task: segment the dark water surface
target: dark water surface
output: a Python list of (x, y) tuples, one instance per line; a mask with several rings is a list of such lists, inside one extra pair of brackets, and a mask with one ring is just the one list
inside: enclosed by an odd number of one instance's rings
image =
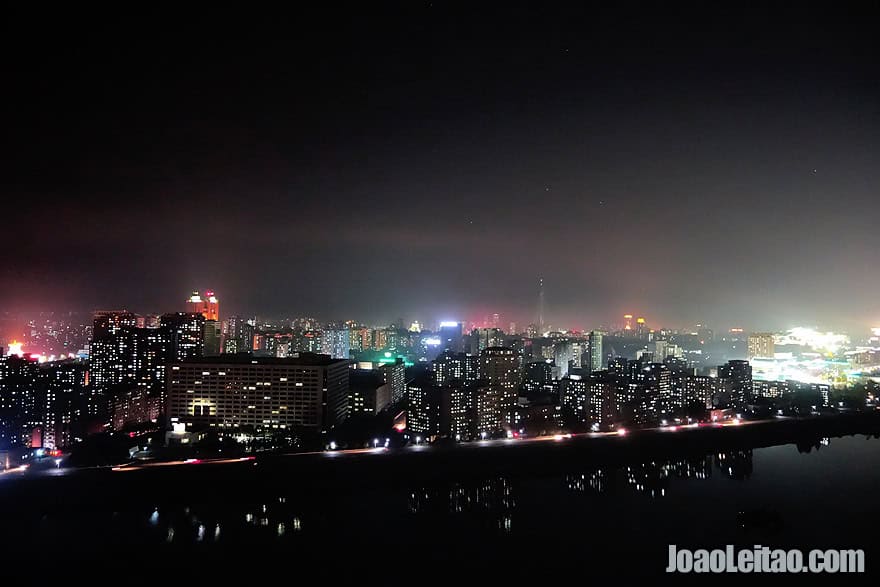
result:
[(16, 478), (7, 473), (0, 483), (3, 560), (34, 566), (49, 552), (55, 568), (88, 575), (97, 567), (179, 570), (230, 578), (230, 573), (271, 574), (280, 569), (319, 568), (330, 576), (364, 576), (412, 583), (463, 576), (497, 577), (500, 582), (532, 575), (557, 583), (572, 575), (628, 577), (663, 574), (670, 542), (690, 549), (759, 544), (779, 548), (864, 548), (868, 572), (877, 564), (880, 439), (860, 434), (758, 448), (732, 448), (598, 465), (595, 458), (569, 459), (549, 468), (544, 465), (555, 458), (553, 443), (500, 474), (474, 456), (460, 474), (434, 473), (458, 456), (453, 452), (435, 460), (389, 454), (243, 462), (239, 464), (169, 467), (127, 472), (88, 470)]

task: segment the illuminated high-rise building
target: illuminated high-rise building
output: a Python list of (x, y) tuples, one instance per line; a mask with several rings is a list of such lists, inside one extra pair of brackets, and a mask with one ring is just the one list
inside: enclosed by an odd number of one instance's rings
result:
[(442, 391), (446, 400), (442, 405), (448, 407), (448, 432), (450, 437), (458, 441), (465, 441), (473, 439), (476, 435), (476, 387), (474, 382), (458, 380), (450, 380), (443, 386)]
[(503, 388), (496, 386), (491, 386), (480, 380), (475, 385), (474, 399), (475, 409), (476, 430), (481, 438), (491, 437), (506, 429), (510, 429), (510, 423), (517, 406), (515, 402), (511, 407), (508, 395)]
[(208, 320), (219, 321), (219, 302), (213, 291), (208, 290), (205, 295), (207, 299), (207, 311), (203, 315), (207, 321)]
[(688, 374), (682, 379), (683, 391), (683, 407), (687, 408), (692, 405), (698, 405), (707, 409), (712, 409), (717, 391), (718, 381), (716, 378), (705, 375)]
[(187, 306), (186, 311), (193, 313), (202, 313), (205, 307), (205, 303), (198, 291), (193, 291), (192, 294), (187, 301)]
[(645, 318), (639, 317), (636, 321), (636, 336), (640, 338), (644, 338), (648, 333)]
[(94, 314), (93, 333), (89, 348), (90, 376), (91, 384), (98, 394), (104, 394), (123, 387), (136, 387), (139, 381), (145, 382), (150, 380), (151, 367), (165, 359), (158, 339), (154, 340), (147, 334), (157, 331), (137, 327), (137, 316), (127, 311), (101, 311)]
[(771, 333), (751, 333), (748, 338), (748, 359), (759, 358), (773, 358), (775, 353), (775, 336)]
[(602, 369), (604, 360), (603, 355), (603, 332), (594, 330), (590, 332), (588, 339), (589, 347), (589, 364), (588, 366), (590, 371), (598, 371)]
[(204, 339), (205, 319), (202, 314), (194, 313), (177, 312), (162, 315), (160, 319), (160, 330), (165, 333), (169, 346), (169, 361), (179, 361), (198, 358), (204, 356)]
[(350, 331), (347, 329), (326, 329), (322, 332), (321, 341), (321, 352), (330, 356), (335, 359), (349, 359), (350, 355)]
[(402, 348), (403, 344), (403, 340), (402, 336), (403, 330), (394, 325), (392, 325), (385, 329), (386, 335), (386, 349), (395, 350)]
[(586, 339), (580, 338), (572, 339), (572, 347), (571, 368), (581, 369), (585, 367), (584, 359), (588, 360), (588, 344)]
[(576, 374), (568, 374), (560, 379), (560, 402), (563, 408), (566, 418), (573, 423), (581, 424), (585, 424), (589, 423), (589, 379)]
[(361, 351), (365, 351), (373, 349), (373, 330), (369, 328), (360, 328), (359, 330), (351, 332), (358, 338), (358, 344), (353, 345), (351, 347)]
[(388, 333), (386, 329), (374, 329), (372, 332), (372, 350), (381, 350), (385, 349), (388, 345)]
[(247, 320), (238, 316), (231, 316), (222, 322), (222, 352), (228, 354), (232, 354), (252, 351), (255, 327), (255, 321), (251, 320)]
[(42, 447), (51, 449), (67, 447), (72, 444), (75, 431), (80, 430), (83, 422), (90, 414), (89, 404), (91, 399), (87, 385), (88, 381), (87, 368), (84, 363), (72, 360), (66, 360), (41, 364), (38, 370), (34, 413), (30, 426), (40, 428), (41, 432)]
[(356, 328), (349, 328), (349, 348), (352, 353), (359, 353), (365, 350), (362, 345), (362, 340), (360, 334), (360, 330)]
[(719, 400), (723, 407), (739, 407), (751, 398), (753, 384), (752, 379), (752, 368), (747, 360), (731, 360), (726, 364), (718, 367), (718, 382)]
[(15, 355), (0, 357), (0, 448), (8, 448), (29, 446), (32, 428), (29, 424), (35, 419), (37, 404), (36, 399), (36, 381), (38, 369), (38, 361), (29, 357), (22, 357)]
[(437, 385), (442, 385), (453, 380), (473, 381), (477, 379), (479, 375), (479, 357), (475, 355), (470, 355), (463, 353), (455, 353), (449, 350), (445, 350), (432, 362), (432, 380)]
[(203, 298), (198, 291), (194, 291), (187, 301), (187, 312), (201, 314), (207, 320), (219, 321), (219, 302), (213, 291), (207, 290)]
[(441, 405), (441, 392), (431, 381), (428, 376), (421, 376), (408, 383), (406, 387), (407, 403), (407, 429), (412, 433), (427, 439), (437, 436), (440, 431)]
[(661, 363), (651, 363), (642, 370), (643, 396), (643, 401), (640, 406), (644, 413), (644, 422), (651, 422), (672, 416), (675, 407), (671, 373), (668, 365)]
[(589, 389), (588, 393), (589, 411), (588, 421), (591, 426), (603, 430), (609, 429), (618, 417), (616, 396), (619, 383), (608, 371), (595, 371), (589, 375)]
[[(512, 349), (504, 347), (491, 347), (482, 351), (480, 358), (480, 379), (485, 382), (485, 389), (481, 389), (477, 397), (477, 409), (480, 422), (480, 431), (491, 433), (497, 431), (501, 426), (513, 424), (518, 400), (518, 390), (522, 380), (522, 357)], [(497, 422), (498, 426), (490, 426), (491, 422)]]
[(508, 390), (517, 390), (521, 382), (522, 374), (522, 357), (512, 349), (505, 347), (491, 347), (483, 350), (480, 356), (480, 379), (484, 379), (490, 385), (496, 385)]
[(400, 402), (404, 399), (406, 392), (406, 383), (405, 364), (404, 360), (400, 358), (396, 358), (393, 362), (384, 363), (378, 367), (384, 382), (390, 386), (390, 401), (395, 404)]
[(627, 314), (623, 316), (624, 320), (624, 330), (628, 333), (629, 333), (633, 330), (632, 321), (633, 316), (631, 314)]
[[(133, 326), (134, 322), (125, 320), (121, 317), (101, 313), (95, 316), (94, 334), (90, 347), (89, 367), (88, 376), (90, 380), (90, 397), (85, 407), (90, 417), (106, 417), (110, 405), (118, 394), (136, 392), (159, 398), (163, 398), (165, 365), (174, 358), (179, 339), (170, 327), (163, 325), (159, 328), (140, 328)], [(200, 328), (196, 332), (198, 348), (202, 345), (202, 332)], [(201, 315), (193, 315), (203, 322)]]

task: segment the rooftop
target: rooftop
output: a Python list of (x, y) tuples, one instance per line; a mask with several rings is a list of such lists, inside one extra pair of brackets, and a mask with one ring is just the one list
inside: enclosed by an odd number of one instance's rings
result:
[(231, 354), (226, 354), (218, 356), (196, 358), (183, 361), (182, 364), (205, 365), (244, 365), (248, 364), (286, 366), (292, 365), (311, 366), (326, 366), (349, 363), (348, 359), (334, 359), (329, 355), (304, 352), (300, 352), (285, 358), (255, 356), (247, 353)]

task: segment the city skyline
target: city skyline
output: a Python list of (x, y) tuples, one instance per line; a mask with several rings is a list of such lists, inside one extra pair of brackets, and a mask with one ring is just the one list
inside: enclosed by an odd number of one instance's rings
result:
[(72, 584), (197, 576), (203, 582), (303, 580), (418, 583), (556, 582), (565, 577), (641, 585), (699, 573), (748, 579), (748, 574), (876, 573), (880, 435), (880, 2), (458, 2), (422, 0), (402, 2), (306, 2), (283, 8), (170, 7), (12, 6), (4, 13), (0, 236), (0, 556), (10, 582)]
[(557, 441), (585, 432), (625, 436), (636, 430), (676, 431), (704, 426), (736, 426), (776, 420), (876, 410), (877, 369), (880, 347), (854, 345), (846, 336), (798, 329), (781, 336), (764, 333), (715, 338), (711, 333), (653, 333), (642, 319), (627, 315), (623, 331), (572, 335), (506, 334), (494, 328), (467, 330), (458, 322), (442, 322), (438, 335), (395, 327), (380, 329), (328, 326), (309, 321), (280, 328), (231, 317), (218, 325), (219, 297), (195, 292), (188, 298), (193, 310), (144, 318), (128, 311), (97, 312), (91, 329), (78, 332), (67, 324), (41, 325), (31, 333), (75, 350), (87, 335), (86, 349), (58, 360), (25, 352), (20, 346), (0, 355), (0, 441), (10, 448), (40, 451), (66, 449), (112, 425), (117, 432), (140, 426), (165, 435), (165, 446), (199, 444), (211, 433), (240, 444), (257, 443), (280, 434), (290, 446), (298, 446), (300, 433), (333, 452), (345, 439), (381, 450), (389, 448), (391, 435), (383, 444), (364, 425), (386, 434), (403, 433), (403, 441), (435, 443), (526, 437)]
[[(283, 312), (275, 315), (246, 311), (221, 315), (219, 323), (224, 322), (227, 316), (255, 321), (266, 326), (276, 323), (280, 326), (296, 321), (311, 320), (320, 325), (341, 325), (352, 323), (358, 327), (377, 328), (387, 328), (402, 323), (405, 331), (417, 323), (421, 330), (438, 332), (444, 322), (456, 322), (466, 329), (498, 329), (509, 334), (524, 334), (529, 328), (537, 327), (537, 322), (512, 319), (508, 316), (496, 313), (479, 315), (471, 311), (465, 319), (458, 315), (428, 316), (426, 312), (403, 316), (398, 315), (395, 319), (373, 321), (351, 316), (330, 318), (308, 313)], [(742, 327), (741, 323), (725, 324), (715, 324), (707, 322), (695, 322), (687, 324), (669, 324), (650, 321), (645, 332), (696, 332), (702, 329), (712, 330), (717, 336), (767, 332), (779, 336), (798, 330), (810, 330), (815, 332), (851, 336), (858, 338), (877, 338), (880, 328), (869, 323), (855, 324), (850, 330), (814, 323), (805, 320), (770, 329), (766, 324), (748, 328)], [(540, 336), (555, 332), (562, 333), (581, 333), (585, 335), (594, 330), (603, 331), (624, 331), (628, 313), (593, 323), (578, 321), (572, 323), (547, 321), (543, 332), (536, 328), (535, 332)], [(89, 323), (94, 315), (109, 310), (101, 309), (73, 311), (65, 310), (50, 310), (5, 312), (1, 319), (26, 325), (36, 318), (75, 316)], [(127, 311), (143, 318), (152, 317), (156, 318), (167, 311), (158, 309), (143, 311), (119, 306), (111, 311)], [(0, 342), (7, 345), (21, 341), (14, 339)], [(502, 317), (497, 323), (493, 322), (493, 314)], [(647, 321), (651, 317), (642, 317)]]
[[(503, 314), (496, 311), (469, 311), (441, 314), (417, 310), (404, 316), (389, 309), (383, 313), (395, 318), (371, 320), (351, 315), (326, 316), (311, 312), (284, 311), (272, 314), (249, 308), (241, 308), (234, 311), (225, 311), (221, 316), (215, 308), (209, 319), (222, 321), (228, 316), (262, 320), (268, 322), (313, 319), (323, 324), (352, 322), (362, 326), (383, 327), (400, 322), (406, 330), (416, 323), (423, 329), (439, 329), (442, 322), (456, 322), (467, 328), (498, 328), (509, 333), (525, 332), (527, 328), (538, 326), (544, 311), (539, 309), (533, 316)], [(637, 320), (646, 326), (646, 330), (691, 331), (707, 328), (720, 333), (765, 332), (781, 333), (806, 328), (822, 332), (841, 332), (857, 336), (875, 334), (880, 328), (872, 321), (852, 322), (850, 328), (843, 328), (838, 324), (820, 323), (806, 319), (790, 321), (784, 324), (778, 320), (772, 327), (766, 323), (749, 322), (715, 323), (708, 321), (694, 321), (687, 323), (663, 323), (648, 315), (630, 312), (601, 318), (591, 323), (577, 319), (568, 322), (545, 319), (542, 334), (553, 331), (568, 332), (587, 332), (598, 329), (629, 330), (631, 325), (634, 332)], [(69, 314), (90, 317), (95, 314), (111, 310), (110, 307), (88, 309), (50, 308), (36, 310), (4, 311), (5, 318), (20, 319), (44, 314), (61, 316)], [(163, 308), (134, 308), (127, 304), (118, 305), (111, 311), (129, 311), (143, 317), (156, 316), (171, 311), (205, 311), (193, 309), (193, 301), (200, 292), (193, 289), (192, 295), (176, 305)], [(209, 295), (213, 304), (217, 304), (214, 290), (201, 290)], [(544, 296), (540, 296), (537, 304), (542, 304)], [(511, 330), (510, 326), (516, 326), (516, 331)]]

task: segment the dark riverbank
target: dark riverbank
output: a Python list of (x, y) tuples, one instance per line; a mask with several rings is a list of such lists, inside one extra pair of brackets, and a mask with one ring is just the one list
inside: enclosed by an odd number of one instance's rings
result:
[[(442, 482), (451, 478), (462, 479), (492, 476), (545, 476), (585, 467), (613, 467), (656, 459), (674, 459), (732, 450), (747, 450), (792, 443), (805, 453), (817, 446), (823, 438), (857, 435), (880, 437), (880, 413), (872, 412), (805, 419), (783, 419), (744, 423), (739, 426), (680, 428), (676, 430), (637, 430), (622, 436), (578, 435), (557, 439), (474, 442), (447, 446), (414, 446), (391, 450), (326, 452), (287, 455), (263, 454), (249, 460), (216, 464), (208, 462), (116, 470), (105, 468), (69, 469), (58, 475), (26, 475), (0, 483), (0, 494), (11, 498), (0, 501), (0, 511), (12, 503), (21, 505), (33, 500), (44, 503), (43, 492), (54, 494), (51, 504), (72, 507), (80, 500), (110, 503), (117, 499), (123, 502), (139, 494), (143, 480), (149, 479), (150, 494), (156, 499), (188, 499), (191, 487), (205, 483), (214, 486), (210, 494), (221, 498), (230, 478), (241, 478), (255, 487), (296, 478), (298, 489), (320, 488), (330, 482), (352, 484), (362, 487), (387, 486)], [(63, 491), (65, 485), (95, 482), (97, 491), (88, 493)]]
[(662, 575), (668, 543), (701, 547), (759, 543), (788, 548), (865, 547), (869, 569), (876, 553), (876, 460), (880, 454), (880, 417), (874, 413), (847, 416), (665, 431), (639, 431), (628, 435), (479, 443), (372, 451), (267, 456), (223, 464), (198, 463), (149, 467), (127, 471), (99, 468), (5, 477), (0, 484), (1, 543), (6, 559), (36, 564), (50, 550), (52, 562), (80, 577), (111, 568), (116, 572), (187, 573), (229, 580), (239, 572), (268, 578), (318, 564), (330, 575), (404, 580), (417, 577), (497, 577), (505, 568), (519, 576), (546, 576), (548, 568), (566, 578), (574, 574), (619, 578)]

